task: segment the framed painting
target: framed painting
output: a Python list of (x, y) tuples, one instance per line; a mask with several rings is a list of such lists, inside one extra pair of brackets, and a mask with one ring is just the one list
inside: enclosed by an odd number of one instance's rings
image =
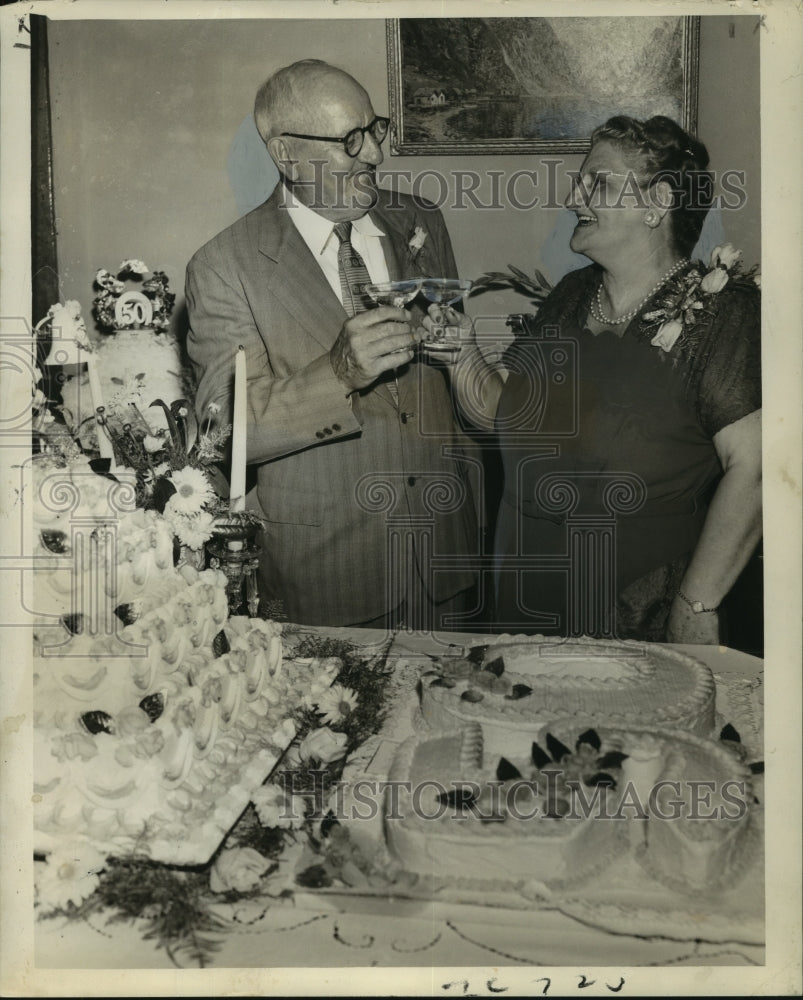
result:
[(387, 23), (390, 106), (394, 124), (390, 150), (395, 155), (585, 152), (592, 129), (617, 113), (643, 119), (663, 113), (693, 132), (696, 128), (699, 37), (699, 17), (657, 17), (612, 17), (391, 19)]

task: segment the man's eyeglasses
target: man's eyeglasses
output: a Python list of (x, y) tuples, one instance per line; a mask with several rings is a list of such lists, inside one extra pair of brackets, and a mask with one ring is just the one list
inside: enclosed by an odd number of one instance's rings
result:
[(351, 130), (343, 137), (321, 136), (289, 132), (281, 133), (282, 136), (336, 143), (342, 143), (346, 153), (352, 158), (356, 158), (362, 149), (366, 132), (370, 133), (377, 144), (381, 144), (388, 134), (390, 123), (390, 118), (377, 116), (366, 127), (357, 127)]

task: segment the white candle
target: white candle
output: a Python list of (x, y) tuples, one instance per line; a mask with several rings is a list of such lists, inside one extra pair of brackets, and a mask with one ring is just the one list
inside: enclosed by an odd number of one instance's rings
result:
[[(97, 360), (94, 353), (89, 353), (87, 357), (87, 370), (90, 386), (90, 390), (93, 408), (96, 414), (98, 409), (104, 406), (99, 376), (97, 368)], [(111, 442), (105, 430), (100, 424), (96, 424), (99, 449), (101, 457), (110, 459), (114, 465), (114, 454)]]
[(243, 511), (245, 504), (246, 456), (246, 422), (247, 414), (246, 359), (244, 347), (240, 346), (235, 357), (234, 402), (232, 437), (232, 458), (230, 488), (230, 510), (234, 512)]

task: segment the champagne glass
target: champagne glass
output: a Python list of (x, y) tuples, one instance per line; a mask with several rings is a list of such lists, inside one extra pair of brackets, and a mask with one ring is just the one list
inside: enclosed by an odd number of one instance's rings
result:
[[(452, 306), (465, 299), (472, 287), (472, 282), (467, 279), (424, 278), (421, 287), (421, 291), (425, 298), (442, 306)], [(459, 353), (461, 346), (459, 340), (455, 335), (449, 336), (447, 327), (443, 326), (433, 329), (433, 339), (423, 342), (421, 346), (423, 350), (435, 354), (446, 354)]]
[(403, 280), (365, 284), (364, 289), (367, 295), (378, 305), (386, 305), (401, 309), (416, 296), (421, 288), (423, 278), (414, 278)]
[[(406, 304), (414, 299), (420, 290), (423, 279), (418, 278), (372, 283), (364, 286), (365, 293), (378, 305), (386, 305), (402, 309), (406, 306)], [(402, 348), (390, 353), (405, 353), (408, 348)]]

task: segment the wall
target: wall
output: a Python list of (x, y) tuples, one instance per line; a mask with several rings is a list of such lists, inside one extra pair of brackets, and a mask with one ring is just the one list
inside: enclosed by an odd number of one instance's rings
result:
[[(372, 94), (377, 113), (387, 112), (387, 73), (383, 19), (349, 21), (49, 21), (59, 271), (63, 298), (79, 298), (89, 320), (94, 272), (100, 266), (114, 269), (125, 257), (137, 257), (167, 272), (174, 290), (181, 292), (186, 261), (201, 244), (242, 214), (230, 180), (229, 162), (233, 140), (244, 143), (252, 170), (262, 151), (254, 148), (249, 117), (256, 88), (274, 69), (303, 57), (321, 57), (351, 70)], [(759, 260), (759, 119), (757, 18), (714, 16), (701, 19), (699, 133), (709, 147), (713, 167), (745, 169), (748, 198), (745, 208), (723, 217), (727, 237), (744, 250), (748, 264)], [(560, 209), (482, 211), (469, 207), (463, 210), (445, 209), (461, 274), (471, 277), (513, 263), (523, 268), (543, 267), (542, 249), (560, 218)], [(477, 157), (385, 157), (384, 174), (409, 169), (415, 177), (432, 168), (448, 172), (452, 195), (456, 170), (539, 171), (539, 178), (547, 176), (539, 157), (513, 155)], [(504, 312), (525, 309), (528, 303), (512, 294), (483, 296), (483, 308)], [(422, 194), (438, 195), (433, 178), (420, 186)], [(564, 171), (578, 168), (581, 156), (566, 156)], [(270, 179), (270, 167), (264, 158), (254, 168)], [(523, 197), (534, 193), (524, 182), (519, 190)], [(477, 192), (487, 201), (489, 181)]]

